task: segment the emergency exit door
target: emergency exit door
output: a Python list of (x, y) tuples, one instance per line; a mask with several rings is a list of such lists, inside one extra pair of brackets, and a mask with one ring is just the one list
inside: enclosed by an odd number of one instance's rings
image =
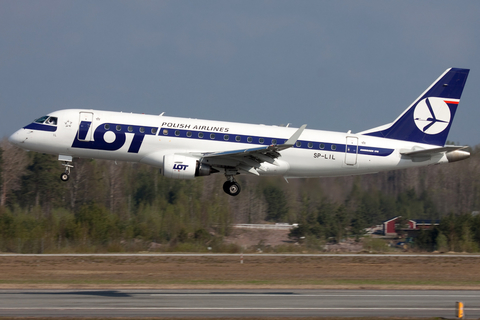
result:
[(347, 137), (346, 139), (345, 160), (345, 164), (348, 165), (354, 166), (357, 162), (358, 138), (354, 137)]

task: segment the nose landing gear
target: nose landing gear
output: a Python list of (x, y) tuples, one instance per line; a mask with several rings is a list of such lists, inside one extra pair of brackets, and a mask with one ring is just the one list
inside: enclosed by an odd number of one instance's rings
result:
[(60, 179), (65, 182), (69, 180), (69, 174), (65, 172), (66, 173), (62, 173), (60, 176)]
[(63, 161), (62, 165), (65, 166), (65, 172), (60, 175), (60, 179), (65, 182), (69, 180), (70, 171), (74, 166), (70, 164), (72, 161), (72, 157), (68, 156), (61, 156), (60, 154), (59, 159), (59, 160)]
[(73, 165), (72, 165), (67, 162), (62, 163), (63, 166), (65, 166), (65, 172), (61, 174), (60, 179), (65, 182), (69, 180), (70, 170), (72, 167), (73, 169)]

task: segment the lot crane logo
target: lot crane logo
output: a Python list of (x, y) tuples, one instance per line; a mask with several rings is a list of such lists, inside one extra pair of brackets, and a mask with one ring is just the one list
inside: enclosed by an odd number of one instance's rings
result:
[(451, 117), (450, 109), (446, 102), (441, 98), (434, 98), (430, 97), (423, 100), (418, 103), (415, 109), (414, 114), (414, 120), (417, 127), (424, 133), (432, 135), (440, 133), (446, 129), (450, 123)]

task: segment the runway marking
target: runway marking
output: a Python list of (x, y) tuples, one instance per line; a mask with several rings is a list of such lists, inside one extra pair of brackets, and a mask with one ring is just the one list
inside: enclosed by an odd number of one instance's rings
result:
[[(126, 310), (124, 311), (133, 310), (184, 310), (182, 311), (195, 310), (409, 310), (438, 311), (449, 311), (456, 310), (456, 308), (406, 308), (394, 307), (390, 308), (386, 307), (312, 307), (308, 308), (282, 307), (279, 308), (275, 307), (255, 307), (251, 308), (239, 307), (197, 307), (199, 308), (191, 307), (22, 307), (18, 308), (10, 307), (0, 308), (0, 311), (17, 310)], [(464, 310), (475, 311), (480, 311), (480, 308), (464, 308)]]
[(465, 295), (461, 294), (457, 295), (419, 295), (407, 294), (399, 295), (401, 294), (391, 295), (367, 295), (361, 294), (355, 295), (323, 294), (304, 294), (288, 293), (266, 294), (231, 294), (215, 293), (195, 294), (181, 293), (177, 294), (173, 293), (167, 293), (163, 294), (150, 294), (151, 297), (201, 297), (205, 296), (226, 297), (289, 297), (439, 297), (448, 298), (453, 297), (472, 298), (476, 298), (480, 297), (480, 295)]

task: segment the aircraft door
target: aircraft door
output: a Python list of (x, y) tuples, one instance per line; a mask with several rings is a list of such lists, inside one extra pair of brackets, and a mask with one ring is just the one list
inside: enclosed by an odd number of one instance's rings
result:
[(345, 164), (353, 166), (357, 164), (358, 144), (358, 138), (356, 137), (347, 137), (346, 139), (345, 160)]
[(80, 112), (80, 117), (78, 135), (78, 140), (83, 141), (92, 141), (93, 132), (93, 128), (92, 124), (93, 120), (93, 113), (91, 112)]

